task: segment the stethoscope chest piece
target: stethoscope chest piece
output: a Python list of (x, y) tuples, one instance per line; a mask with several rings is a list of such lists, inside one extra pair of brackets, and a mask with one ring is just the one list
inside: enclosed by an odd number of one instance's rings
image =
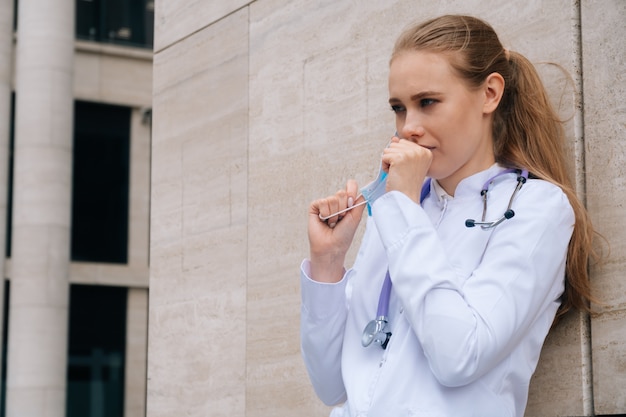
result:
[(362, 336), (362, 346), (365, 347), (369, 346), (373, 342), (380, 344), (383, 349), (386, 349), (387, 345), (392, 334), (388, 329), (389, 300), (391, 293), (391, 280), (389, 275), (389, 271), (387, 271), (380, 294), (376, 319), (370, 321), (365, 327)]
[(363, 332), (362, 339), (362, 343), (363, 347), (367, 347), (373, 342), (380, 344), (383, 349), (386, 349), (387, 345), (392, 334), (391, 332), (387, 331), (388, 322), (386, 317), (382, 316), (369, 322), (366, 326)]

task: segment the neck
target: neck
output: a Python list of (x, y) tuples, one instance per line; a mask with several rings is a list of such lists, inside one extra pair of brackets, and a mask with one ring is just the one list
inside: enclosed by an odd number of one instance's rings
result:
[(473, 164), (470, 166), (464, 166), (452, 175), (446, 178), (437, 179), (440, 186), (451, 196), (453, 196), (459, 183), (464, 179), (479, 172), (483, 171), (491, 167), (495, 163), (495, 159), (491, 153), (490, 158), (486, 158), (479, 163)]

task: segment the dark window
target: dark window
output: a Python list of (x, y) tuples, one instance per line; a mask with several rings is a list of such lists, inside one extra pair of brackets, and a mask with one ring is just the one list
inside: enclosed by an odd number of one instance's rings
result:
[(130, 116), (130, 108), (125, 107), (77, 101), (75, 105), (72, 208), (71, 247), (72, 260), (77, 261), (116, 263), (127, 263), (128, 233)]
[(154, 0), (77, 0), (76, 7), (76, 31), (78, 39), (92, 40), (98, 42), (112, 43), (133, 46), (152, 48), (153, 42)]
[(69, 342), (67, 399), (67, 417), (118, 417), (123, 415), (124, 391), (127, 297), (127, 288), (118, 287), (81, 285), (70, 285)]

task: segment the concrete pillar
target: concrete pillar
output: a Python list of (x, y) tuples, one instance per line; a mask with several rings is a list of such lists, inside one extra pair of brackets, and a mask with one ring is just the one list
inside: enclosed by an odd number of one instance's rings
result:
[(143, 288), (129, 288), (128, 293), (127, 316), (126, 345), (125, 376), (124, 417), (144, 417), (146, 414), (146, 396), (147, 348), (148, 318), (148, 290)]
[(69, 286), (68, 282), (70, 237), (72, 164), (73, 75), (75, 0), (60, 0), (52, 2), (35, 0), (20, 0), (18, 6), (18, 33), (16, 49), (16, 89), (15, 154), (13, 199), (12, 274), (9, 320), (6, 417), (24, 416), (65, 417), (67, 358), (67, 338)]
[(131, 116), (130, 162), (129, 230), (128, 264), (137, 270), (146, 270), (146, 276), (149, 263), (148, 257), (149, 249), (150, 226), (149, 222), (150, 202), (150, 156), (151, 134), (151, 110), (144, 108), (133, 108)]
[[(11, 111), (10, 105), (12, 88), (13, 48), (13, 0), (0, 0), (0, 327), (4, 320), (4, 297), (5, 261), (6, 225), (7, 203), (9, 134)], [(2, 334), (0, 334), (0, 347), (2, 344)], [(0, 374), (3, 366), (0, 362)]]

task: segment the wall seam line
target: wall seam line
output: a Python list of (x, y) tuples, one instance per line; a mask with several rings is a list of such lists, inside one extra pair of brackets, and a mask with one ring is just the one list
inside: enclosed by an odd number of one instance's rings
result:
[(171, 43), (162, 47), (159, 49), (153, 49), (153, 56), (166, 50), (188, 39), (196, 34), (201, 32), (207, 28), (221, 21), (226, 19), (236, 13), (244, 9), (249, 8), (250, 4), (256, 2), (256, 0), (251, 0), (245, 4), (213, 20), (191, 32), (175, 40)]
[(249, 380), (248, 345), (249, 312), (248, 291), (250, 256), (249, 230), (250, 224), (250, 146), (250, 112), (251, 90), (250, 82), (251, 80), (251, 14), (250, 5), (255, 1), (251, 1), (245, 6), (247, 9), (247, 93), (247, 99), (246, 148), (246, 224), (245, 232), (246, 250), (246, 258), (245, 275), (246, 279), (245, 288), (246, 295), (245, 310), (245, 331), (244, 342), (245, 346), (244, 355), (244, 376), (245, 380), (244, 399), (244, 416), (248, 416), (248, 384)]
[[(575, 137), (575, 152), (577, 162), (575, 186), (576, 191), (584, 206), (587, 207), (586, 151), (584, 129), (584, 92), (583, 69), (582, 22), (582, 0), (574, 0), (573, 5), (574, 13), (573, 32), (574, 66), (575, 100), (574, 131)], [(584, 416), (594, 416), (593, 367), (591, 332), (591, 319), (589, 314), (581, 311), (580, 316), (581, 327), (580, 331), (581, 341), (581, 367), (583, 410)]]

